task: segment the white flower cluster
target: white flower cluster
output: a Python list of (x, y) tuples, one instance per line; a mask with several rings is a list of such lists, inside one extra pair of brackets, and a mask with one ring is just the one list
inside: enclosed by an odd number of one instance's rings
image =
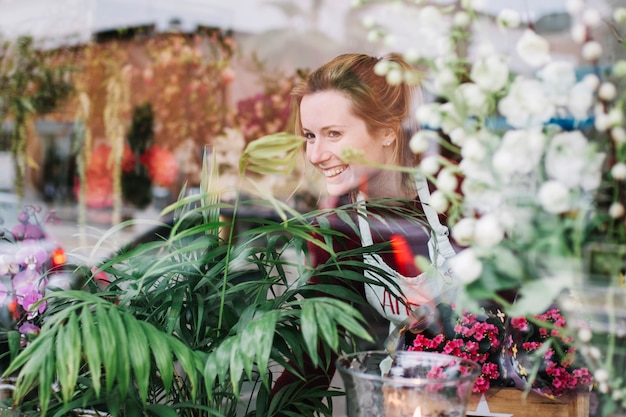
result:
[[(593, 208), (593, 195), (601, 184), (606, 160), (605, 150), (590, 135), (603, 134), (612, 138), (615, 147), (621, 147), (626, 140), (621, 109), (610, 104), (619, 95), (614, 84), (601, 80), (597, 71), (583, 76), (576, 73), (577, 66), (594, 66), (602, 55), (602, 45), (588, 37), (589, 30), (603, 22), (600, 13), (579, 0), (570, 0), (566, 6), (572, 21), (572, 44), (579, 44), (582, 61), (576, 65), (570, 60), (554, 59), (549, 42), (530, 28), (520, 28), (523, 20), (516, 11), (503, 9), (494, 22), (498, 30), (515, 30), (519, 35), (513, 51), (528, 68), (528, 74), (512, 70), (510, 54), (496, 51), (492, 45), (471, 45), (478, 52), (474, 58), (460, 55), (454, 43), (475, 33), (473, 26), (482, 23), (474, 12), (472, 2), (463, 2), (465, 8), (446, 9), (422, 5), (421, 14), (426, 14), (448, 30), (449, 42), (439, 55), (428, 57), (407, 51), (405, 58), (429, 68), (423, 86), (438, 100), (421, 105), (415, 116), (423, 129), (414, 135), (410, 143), (412, 151), (421, 155), (433, 147), (428, 144), (448, 142), (457, 147), (461, 157), (459, 164), (431, 155), (425, 155), (420, 166), (422, 172), (435, 180), (438, 189), (432, 195), (431, 205), (439, 212), (449, 212), (455, 205), (460, 208), (452, 226), (453, 237), (460, 245), (468, 247), (453, 261), (458, 276), (468, 283), (478, 279), (482, 272), (481, 259), (492, 255), (490, 250), (508, 238), (522, 240), (534, 238), (531, 231), (540, 215), (543, 220), (552, 216), (554, 222), (586, 217)], [(626, 178), (626, 163), (617, 163), (609, 172), (619, 182)], [(615, 218), (623, 216), (626, 211), (620, 202), (615, 202), (608, 213)], [(617, 9), (612, 15), (617, 23), (626, 22), (626, 9)], [(626, 75), (626, 63), (618, 62), (614, 67), (614, 75)], [(402, 75), (389, 72), (387, 78), (402, 79)], [(382, 33), (371, 18), (368, 26)]]

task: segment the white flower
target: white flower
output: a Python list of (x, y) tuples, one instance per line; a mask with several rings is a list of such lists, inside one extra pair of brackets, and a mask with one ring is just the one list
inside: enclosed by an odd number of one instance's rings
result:
[(456, 176), (452, 170), (448, 168), (443, 168), (439, 173), (436, 181), (438, 190), (439, 190), (446, 194), (451, 194), (455, 192), (458, 186), (458, 181)]
[(585, 60), (590, 61), (595, 61), (599, 59), (602, 54), (602, 47), (599, 42), (593, 41), (588, 41), (583, 45), (582, 50), (582, 55)]
[(617, 107), (611, 108), (607, 116), (609, 120), (608, 120), (611, 127), (621, 125), (623, 121), (623, 113), (621, 109)]
[(436, 71), (432, 84), (432, 88), (434, 93), (439, 94), (445, 94), (452, 90), (459, 84), (459, 80), (457, 78), (455, 74), (450, 68), (446, 67)]
[(411, 151), (415, 154), (421, 154), (425, 152), (429, 149), (430, 143), (439, 141), (439, 135), (434, 131), (425, 129), (417, 131), (411, 138), (409, 144)]
[(468, 27), (471, 22), (471, 18), (470, 16), (467, 12), (461, 11), (457, 12), (456, 12), (453, 18), (453, 22), (454, 26), (461, 28), (463, 28)]
[(533, 31), (529, 29), (526, 29), (516, 45), (516, 50), (521, 59), (530, 66), (535, 68), (544, 65), (550, 61), (549, 46), (548, 42), (542, 37), (538, 35)]
[(370, 15), (366, 15), (368, 16), (364, 16), (361, 22), (362, 26), (367, 29), (371, 29), (375, 27), (376, 23), (375, 19)]
[(498, 103), (498, 109), (505, 117), (507, 122), (512, 126), (518, 128), (522, 128), (542, 125), (555, 115), (555, 108), (548, 98), (541, 83), (536, 80), (526, 78), (522, 76), (518, 76), (513, 83), (507, 95)]
[(386, 76), (386, 80), (388, 84), (393, 85), (398, 85), (402, 83), (403, 79), (403, 71), (398, 68), (392, 68), (387, 72)]
[(449, 202), (443, 192), (439, 191), (440, 190), (435, 190), (431, 195), (430, 202), (430, 206), (438, 213), (442, 213), (446, 212), (449, 207)]
[(580, 24), (575, 24), (571, 26), (570, 30), (570, 34), (574, 42), (578, 44), (583, 44), (585, 41), (587, 37), (587, 29), (584, 25)]
[(506, 8), (501, 10), (497, 17), (497, 23), (500, 28), (517, 28), (521, 23), (521, 19), (520, 14), (515, 10)]
[(454, 103), (462, 106), (463, 111), (461, 113), (471, 116), (486, 116), (489, 111), (489, 101), (487, 96), (483, 90), (477, 84), (471, 83), (464, 83), (457, 87), (454, 94), (456, 99)]
[(373, 30), (369, 30), (366, 37), (367, 41), (371, 43), (375, 43), (381, 40), (384, 34), (378, 29), (371, 29)]
[(465, 159), (471, 160), (477, 162), (481, 161), (487, 156), (487, 151), (484, 145), (476, 137), (470, 137), (464, 144), (461, 149), (461, 156)]
[(416, 112), (416, 117), (418, 122), (422, 125), (431, 129), (438, 129), (441, 125), (442, 118), (441, 116), (440, 105), (435, 103), (428, 103), (420, 106)]
[(609, 374), (607, 370), (601, 368), (596, 370), (593, 375), (595, 380), (598, 382), (607, 382), (609, 377)]
[(420, 168), (422, 172), (428, 175), (433, 175), (437, 173), (440, 167), (439, 156), (435, 155), (429, 155), (420, 161)]
[(475, 226), (475, 240), (477, 244), (483, 247), (490, 248), (501, 242), (504, 237), (504, 230), (495, 215), (491, 214), (487, 214), (477, 220)]
[(584, 24), (590, 27), (597, 27), (602, 21), (601, 15), (600, 14), (597, 10), (593, 9), (588, 9), (584, 11), (582, 16), (582, 20)]
[(581, 82), (588, 86), (588, 88), (592, 90), (596, 90), (599, 86), (600, 85), (600, 81), (597, 75), (593, 74), (588, 74), (583, 77), (583, 78)]
[(611, 71), (614, 76), (618, 77), (622, 77), (626, 76), (626, 60), (619, 60), (613, 64)]
[(374, 67), (374, 73), (380, 76), (384, 76), (387, 74), (391, 67), (391, 65), (390, 61), (386, 60), (383, 59), (376, 63)]
[(457, 110), (456, 106), (450, 102), (446, 102), (439, 107), (442, 113), (442, 119), (441, 128), (444, 133), (448, 134), (458, 128), (463, 127), (466, 120)]
[(461, 127), (458, 127), (449, 132), (450, 139), (452, 143), (458, 146), (464, 146), (465, 143), (467, 138), (467, 134), (465, 130)]
[(501, 90), (507, 84), (509, 73), (509, 69), (504, 57), (493, 55), (479, 59), (473, 64), (470, 75), (471, 80), (473, 81), (483, 89), (487, 91), (494, 92)]
[(545, 183), (540, 187), (539, 194), (539, 201), (541, 205), (547, 212), (557, 214), (564, 213), (570, 209), (569, 192), (568, 188), (563, 184), (561, 182), (552, 180)]
[(404, 59), (411, 63), (415, 63), (420, 59), (421, 55), (419, 51), (415, 48), (410, 48), (405, 51), (403, 55)]
[(625, 143), (626, 141), (626, 131), (623, 127), (619, 126), (618, 126), (611, 128), (611, 135), (612, 139), (616, 145), (620, 145)]
[(575, 84), (570, 90), (566, 106), (568, 110), (575, 119), (579, 120), (583, 120), (588, 118), (590, 110), (594, 102), (593, 89), (589, 87), (588, 83), (582, 81)]
[(546, 140), (545, 134), (538, 130), (509, 130), (504, 134), (500, 146), (494, 154), (492, 163), (495, 170), (502, 176), (502, 180), (506, 182), (510, 181), (515, 175), (519, 174), (523, 175), (531, 172), (538, 166), (544, 151)]
[(601, 178), (601, 164), (604, 155), (594, 152), (587, 139), (580, 131), (572, 131), (570, 132), (563, 132), (555, 135), (548, 146), (545, 158), (545, 166), (546, 172), (549, 178), (557, 181), (569, 188), (580, 187), (585, 190), (589, 190), (595, 188), (599, 185)]
[(613, 178), (619, 181), (622, 181), (626, 179), (626, 163), (622, 162), (617, 162), (611, 169), (611, 174)]
[(592, 337), (592, 333), (590, 329), (586, 328), (580, 328), (578, 332), (578, 339), (583, 343), (587, 343), (591, 341)]
[(463, 284), (468, 284), (477, 280), (482, 273), (482, 263), (471, 248), (462, 251), (450, 259), (450, 266)]
[(576, 15), (580, 13), (584, 10), (584, 2), (581, 0), (568, 0), (566, 4), (566, 10), (567, 10), (569, 14)]
[(576, 84), (576, 76), (574, 66), (572, 63), (563, 61), (551, 62), (538, 72), (537, 77), (542, 81), (544, 90), (551, 101), (557, 105), (565, 105), (567, 102), (569, 93), (574, 85)]
[(467, 246), (471, 245), (474, 241), (474, 236), (476, 223), (476, 219), (468, 217), (460, 219), (452, 228), (451, 231), (452, 236), (457, 243), (462, 246)]
[(443, 20), (443, 16), (440, 10), (434, 6), (430, 5), (428, 6), (422, 7), (419, 13), (419, 18), (421, 22), (424, 22), (431, 26), (438, 27), (444, 24)]
[(395, 47), (398, 41), (396, 35), (388, 33), (384, 37), (383, 42), (385, 46), (391, 48)]
[(626, 23), (626, 8), (622, 7), (619, 7), (614, 10), (613, 15), (613, 19), (614, 19), (616, 23), (622, 24)]
[(623, 205), (619, 202), (614, 202), (610, 205), (608, 213), (611, 217), (617, 219), (623, 217), (625, 213), (625, 209)]

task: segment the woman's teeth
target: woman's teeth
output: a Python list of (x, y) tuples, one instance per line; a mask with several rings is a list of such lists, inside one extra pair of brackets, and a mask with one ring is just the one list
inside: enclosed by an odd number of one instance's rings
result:
[(347, 167), (343, 166), (345, 167), (341, 167), (325, 170), (322, 171), (324, 176), (327, 177), (332, 177), (341, 174)]

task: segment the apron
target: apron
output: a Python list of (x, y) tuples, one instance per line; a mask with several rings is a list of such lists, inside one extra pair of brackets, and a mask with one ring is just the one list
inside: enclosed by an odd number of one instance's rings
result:
[[(425, 304), (442, 301), (448, 301), (453, 298), (457, 280), (447, 262), (450, 257), (454, 256), (455, 252), (448, 238), (448, 229), (440, 223), (437, 213), (428, 205), (430, 196), (426, 181), (421, 177), (416, 177), (418, 195), (431, 230), (428, 243), (429, 255), (433, 268), (414, 277), (405, 277), (385, 263), (381, 256), (375, 253), (364, 254), (364, 263), (384, 271), (384, 274), (377, 274), (373, 268), (366, 268), (365, 274), (366, 278), (383, 283), (380, 285), (365, 283), (365, 293), (367, 301), (384, 317), (390, 321), (390, 332), (407, 319), (414, 309)], [(364, 248), (373, 244), (373, 240), (363, 196), (359, 194), (358, 199), (358, 219), (361, 238), (361, 243)], [(390, 278), (396, 285), (390, 283)]]

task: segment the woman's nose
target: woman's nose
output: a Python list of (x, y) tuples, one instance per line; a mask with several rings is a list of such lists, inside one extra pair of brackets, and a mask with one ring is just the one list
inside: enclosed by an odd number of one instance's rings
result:
[(317, 140), (313, 142), (306, 145), (306, 153), (309, 160), (312, 164), (319, 164), (329, 159), (331, 155), (331, 153), (324, 144), (323, 141)]

